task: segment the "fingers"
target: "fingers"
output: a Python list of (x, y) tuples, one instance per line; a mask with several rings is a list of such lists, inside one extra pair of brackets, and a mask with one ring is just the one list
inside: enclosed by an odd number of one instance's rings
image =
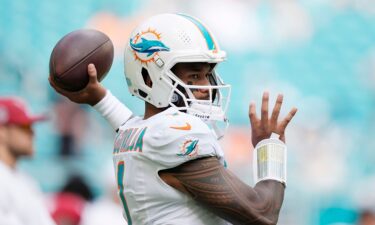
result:
[(268, 92), (264, 92), (263, 95), (262, 99), (261, 112), (261, 121), (264, 126), (267, 126), (268, 124), (268, 110), (269, 98), (269, 94)]
[(97, 72), (96, 68), (94, 64), (90, 63), (88, 66), (87, 70), (88, 68), (89, 82), (90, 83), (94, 83), (98, 82), (97, 77)]
[(276, 126), (277, 122), (280, 112), (281, 107), (283, 100), (283, 95), (281, 94), (279, 94), (275, 103), (275, 104), (271, 117), (271, 126)]
[(256, 115), (256, 107), (254, 102), (251, 102), (249, 108), (249, 115), (251, 126), (254, 127), (256, 122), (258, 119)]
[(295, 115), (297, 111), (297, 108), (293, 107), (295, 108), (292, 108), (290, 112), (288, 114), (281, 122), (279, 128), (280, 128), (280, 132), (284, 133), (285, 130), (287, 126), (292, 119)]

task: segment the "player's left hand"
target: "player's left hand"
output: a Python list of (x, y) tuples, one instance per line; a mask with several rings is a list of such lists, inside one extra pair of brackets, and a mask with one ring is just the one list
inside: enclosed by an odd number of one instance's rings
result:
[(275, 133), (279, 135), (279, 139), (285, 143), (285, 130), (287, 126), (297, 112), (297, 108), (293, 107), (284, 119), (278, 122), (278, 119), (283, 100), (283, 95), (281, 94), (278, 95), (270, 119), (269, 116), (269, 111), (268, 107), (269, 101), (269, 93), (264, 91), (262, 99), (261, 114), (261, 118), (259, 119), (256, 114), (256, 110), (255, 103), (251, 103), (249, 109), (249, 116), (252, 129), (252, 143), (254, 147), (262, 140), (265, 139), (270, 138), (271, 134)]

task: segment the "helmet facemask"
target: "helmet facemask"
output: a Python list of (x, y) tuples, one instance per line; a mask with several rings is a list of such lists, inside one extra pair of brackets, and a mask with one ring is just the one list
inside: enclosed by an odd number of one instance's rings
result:
[[(216, 126), (216, 122), (220, 121), (225, 123), (225, 127), (228, 123), (228, 120), (226, 116), (226, 111), (227, 111), (231, 92), (230, 85), (225, 84), (215, 70), (216, 63), (212, 65), (212, 69), (208, 76), (209, 85), (196, 85), (189, 83), (185, 83), (180, 79), (178, 75), (173, 72), (173, 69), (168, 70), (162, 77), (170, 85), (171, 89), (169, 96), (169, 105), (179, 110), (200, 118), (208, 124)], [(208, 94), (207, 98), (203, 99), (197, 99), (194, 94), (194, 92), (199, 90), (207, 90)]]

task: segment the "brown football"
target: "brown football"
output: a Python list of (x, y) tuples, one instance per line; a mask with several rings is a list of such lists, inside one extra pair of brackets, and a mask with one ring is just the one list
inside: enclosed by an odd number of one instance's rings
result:
[(67, 34), (57, 42), (50, 56), (49, 69), (50, 75), (56, 85), (61, 88), (68, 91), (78, 91), (84, 88), (88, 84), (89, 78), (87, 70), (88, 64), (93, 63), (97, 70), (98, 81), (101, 81), (106, 75), (110, 69), (113, 61), (114, 51), (113, 44), (107, 35), (99, 31), (91, 29), (80, 29)]

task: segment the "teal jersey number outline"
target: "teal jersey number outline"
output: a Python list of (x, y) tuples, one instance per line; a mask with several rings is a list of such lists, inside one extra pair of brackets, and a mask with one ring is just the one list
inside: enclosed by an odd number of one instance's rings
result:
[(117, 166), (117, 179), (119, 194), (121, 200), (126, 214), (128, 225), (132, 225), (132, 221), (129, 210), (124, 193), (124, 184), (123, 182), (124, 178), (125, 166), (124, 161), (120, 161)]

